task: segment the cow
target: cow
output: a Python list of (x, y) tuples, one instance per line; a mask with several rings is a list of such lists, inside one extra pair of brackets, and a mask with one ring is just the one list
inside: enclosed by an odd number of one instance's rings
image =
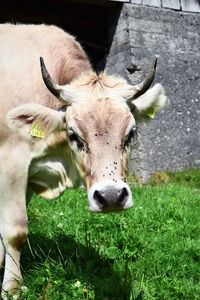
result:
[(127, 159), (131, 140), (136, 131), (136, 127), (138, 122), (147, 120), (152, 113), (154, 114), (164, 107), (166, 100), (165, 92), (161, 84), (157, 83), (150, 89), (156, 70), (156, 61), (143, 81), (135, 86), (130, 85), (126, 80), (118, 76), (109, 75), (105, 72), (95, 73), (85, 52), (75, 38), (58, 27), (51, 25), (23, 25), (1, 24), (0, 29), (0, 181), (0, 266), (4, 271), (2, 286), (2, 296), (5, 300), (8, 293), (15, 294), (19, 291), (22, 278), (20, 267), (20, 252), (26, 240), (28, 232), (28, 220), (26, 206), (32, 191), (46, 199), (53, 199), (58, 197), (68, 188), (76, 187), (83, 183), (87, 188), (89, 208), (92, 212), (103, 212), (118, 211), (130, 208), (133, 203), (130, 187), (126, 181), (127, 175)]

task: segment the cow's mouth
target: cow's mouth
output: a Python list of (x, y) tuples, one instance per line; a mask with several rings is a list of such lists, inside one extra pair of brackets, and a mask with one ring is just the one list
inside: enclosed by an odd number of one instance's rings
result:
[(90, 190), (88, 194), (89, 202), (90, 206), (90, 210), (94, 212), (100, 212), (104, 213), (115, 212), (119, 212), (126, 209), (130, 208), (133, 205), (131, 192), (129, 187), (126, 183), (122, 182), (118, 182), (118, 184), (114, 184), (110, 182), (106, 181), (107, 182), (101, 182), (94, 185), (93, 186)]
[(93, 196), (97, 204), (102, 212), (106, 212), (123, 210), (124, 206), (125, 206), (126, 200), (128, 196), (128, 192), (126, 188), (125, 187), (123, 188), (118, 190), (116, 189), (109, 189), (101, 191), (96, 190), (94, 193), (94, 196)]

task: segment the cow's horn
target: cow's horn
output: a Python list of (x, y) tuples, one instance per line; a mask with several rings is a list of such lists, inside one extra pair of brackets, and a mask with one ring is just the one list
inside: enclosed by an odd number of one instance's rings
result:
[(45, 84), (48, 89), (52, 94), (58, 98), (60, 97), (60, 86), (56, 84), (52, 78), (51, 77), (45, 65), (43, 57), (40, 57), (40, 61), (42, 77)]
[(134, 86), (133, 88), (135, 91), (135, 92), (131, 100), (135, 99), (142, 95), (143, 94), (148, 90), (152, 83), (154, 79), (156, 71), (157, 62), (157, 58), (156, 57), (152, 65), (150, 70), (144, 80), (139, 84)]
[(45, 65), (43, 57), (40, 57), (41, 72), (42, 74), (43, 80), (45, 84), (49, 91), (61, 101), (65, 103), (65, 105), (70, 106), (72, 103), (76, 95), (73, 89), (69, 87), (71, 86), (69, 85), (64, 85), (64, 86), (56, 84), (52, 78), (51, 77)]

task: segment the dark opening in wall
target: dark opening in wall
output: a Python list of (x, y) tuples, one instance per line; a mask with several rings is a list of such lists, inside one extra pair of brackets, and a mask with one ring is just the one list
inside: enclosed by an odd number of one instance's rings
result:
[(88, 54), (95, 69), (99, 70), (104, 68), (106, 55), (108, 54), (110, 45), (115, 28), (116, 21), (120, 12), (121, 4), (103, 0), (95, 0), (91, 1), (83, 0), (23, 0), (19, 1), (13, 0), (2, 0), (0, 6), (0, 22), (22, 23), (29, 24), (29, 23), (38, 24), (44, 23), (57, 25), (66, 31), (76, 36), (78, 41), (80, 42)]

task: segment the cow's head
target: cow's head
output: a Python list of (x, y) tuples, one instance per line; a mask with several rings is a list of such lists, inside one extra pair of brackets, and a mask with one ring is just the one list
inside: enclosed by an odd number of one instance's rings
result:
[[(115, 211), (130, 208), (132, 205), (132, 197), (130, 189), (127, 183), (127, 157), (131, 139), (136, 131), (136, 122), (143, 120), (148, 119), (150, 114), (157, 112), (164, 106), (166, 99), (162, 86), (158, 84), (149, 89), (155, 75), (156, 62), (143, 82), (138, 85), (134, 86), (129, 85), (124, 79), (118, 77), (108, 76), (105, 72), (98, 75), (92, 71), (85, 73), (67, 85), (61, 86), (55, 83), (50, 76), (44, 64), (43, 59), (41, 59), (41, 66), (43, 79), (49, 91), (62, 101), (65, 107), (64, 111), (56, 111), (46, 107), (36, 104), (27, 104), (22, 106), (27, 108), (28, 121), (33, 123), (48, 134), (56, 130), (67, 130), (69, 139), (69, 143), (80, 171), (84, 176), (87, 186), (90, 211)], [(17, 122), (21, 122), (20, 118)]]

